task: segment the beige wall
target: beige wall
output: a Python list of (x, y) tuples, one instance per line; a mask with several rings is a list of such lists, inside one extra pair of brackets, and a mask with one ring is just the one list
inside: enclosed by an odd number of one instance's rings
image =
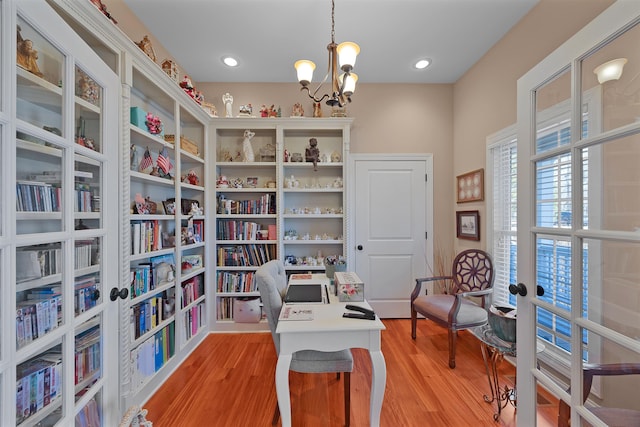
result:
[[(486, 137), (516, 122), (516, 83), (519, 78), (614, 2), (613, 0), (541, 0), (519, 23), (467, 72), (454, 86), (453, 167), (451, 180), (449, 184), (450, 192), (455, 190), (455, 176), (473, 170), (486, 167)], [(486, 219), (485, 203), (469, 203), (455, 206), (454, 200), (454, 209), (479, 209), (481, 218), (481, 236), (486, 236)], [(483, 238), (478, 246), (477, 242), (457, 241), (459, 249), (474, 246), (484, 248), (487, 240)]]
[[(486, 247), (486, 219), (485, 202), (456, 205), (454, 196), (456, 175), (485, 167), (486, 136), (514, 123), (516, 119), (516, 80), (610, 5), (614, 0), (542, 0), (526, 16), (454, 85), (388, 84), (359, 84), (347, 113), (355, 119), (352, 135), (352, 153), (432, 153), (434, 160), (434, 200), (435, 250), (445, 254), (469, 247)], [(296, 83), (276, 84), (196, 83), (196, 88), (204, 93), (206, 101), (214, 103), (219, 113), (223, 112), (221, 97), (226, 91), (234, 95), (234, 113), (240, 104), (251, 103), (257, 113), (261, 104), (281, 106), (283, 115), (289, 115), (293, 104), (301, 101), (307, 116), (311, 115), (311, 104)], [(166, 51), (120, 1), (113, 1), (108, 6), (111, 13), (118, 21), (118, 26), (136, 42), (146, 34), (150, 36), (159, 62), (168, 57)], [(455, 210), (480, 210), (481, 220), (481, 242), (476, 242), (455, 239)], [(361, 72), (361, 82), (366, 82), (366, 73)], [(324, 113), (328, 116), (329, 110), (325, 106)]]

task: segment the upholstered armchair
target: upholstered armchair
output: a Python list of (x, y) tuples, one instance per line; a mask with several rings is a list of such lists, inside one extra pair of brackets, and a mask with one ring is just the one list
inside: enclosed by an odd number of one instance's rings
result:
[[(583, 402), (585, 402), (590, 394), (593, 378), (595, 376), (630, 375), (640, 374), (640, 363), (619, 363), (617, 364), (585, 364), (583, 368)], [(640, 410), (606, 407), (605, 406), (588, 408), (593, 413), (609, 426), (629, 427), (640, 426)], [(569, 427), (571, 410), (569, 405), (561, 399), (559, 403), (558, 427)]]
[[(411, 296), (411, 337), (416, 340), (417, 315), (420, 314), (427, 318), (448, 329), (449, 353), (449, 366), (453, 369), (456, 365), (455, 359), (457, 331), (485, 324), (488, 319), (487, 311), (493, 289), (494, 270), (492, 260), (488, 253), (481, 250), (471, 249), (459, 253), (453, 261), (451, 275), (416, 279), (416, 284)], [(451, 281), (450, 294), (441, 294), (427, 295), (426, 289), (422, 295), (422, 285), (427, 281)], [(471, 300), (472, 296), (476, 298), (478, 302)]]

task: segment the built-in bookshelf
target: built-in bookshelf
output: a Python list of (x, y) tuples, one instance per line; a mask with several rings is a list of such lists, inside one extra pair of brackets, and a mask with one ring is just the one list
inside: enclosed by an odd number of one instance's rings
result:
[[(234, 118), (230, 119), (213, 119), (213, 132), (216, 150), (215, 168), (216, 234), (216, 330), (249, 330), (266, 328), (264, 324), (237, 323), (233, 316), (235, 304), (245, 304), (245, 299), (259, 297), (254, 278), (257, 267), (272, 259), (283, 259), (288, 271), (324, 271), (323, 259), (327, 256), (344, 256), (346, 231), (344, 170), (348, 153), (351, 118), (330, 119), (281, 118), (277, 119)], [(320, 150), (317, 164), (305, 161), (305, 152), (312, 138), (316, 138)], [(253, 161), (246, 161), (246, 130), (251, 132), (250, 145), (253, 152)]]
[[(115, 368), (110, 376), (115, 388), (80, 398), (78, 405), (86, 405), (87, 411), (75, 411), (79, 417), (89, 420), (95, 407), (100, 414), (102, 425), (117, 425), (120, 416), (132, 405), (142, 405), (150, 395), (203, 339), (208, 329), (209, 307), (208, 295), (209, 283), (207, 237), (207, 147), (209, 114), (189, 96), (92, 3), (73, 0), (50, 1), (64, 25), (82, 36), (96, 58), (82, 63), (99, 63), (109, 68), (117, 81), (113, 112), (106, 117), (101, 102), (96, 102), (94, 86), (85, 84), (92, 73), (79, 66), (74, 69), (77, 84), (78, 96), (66, 94), (57, 77), (70, 74), (60, 65), (56, 72), (45, 73), (44, 91), (32, 83), (40, 81), (24, 70), (18, 70), (18, 82), (25, 82), (19, 92), (44, 99), (40, 112), (63, 110), (56, 106), (65, 99), (75, 100), (73, 119), (68, 121), (52, 116), (46, 126), (71, 133), (75, 154), (70, 158), (64, 146), (40, 141), (42, 131), (19, 133), (20, 149), (27, 167), (20, 166), (26, 176), (12, 176), (26, 182), (25, 193), (51, 193), (52, 202), (61, 190), (63, 203), (59, 211), (54, 205), (41, 211), (15, 210), (14, 216), (20, 218), (17, 229), (28, 239), (35, 227), (49, 240), (34, 243), (57, 246), (78, 258), (75, 274), (55, 273), (38, 286), (54, 287), (62, 280), (62, 304), (70, 304), (76, 290), (64, 292), (64, 280), (70, 280), (70, 289), (77, 285), (77, 293), (96, 297), (99, 293), (89, 290), (92, 276), (97, 284), (105, 283), (101, 264), (92, 264), (93, 257), (104, 258), (106, 240), (91, 230), (103, 230), (105, 217), (114, 222), (109, 228), (117, 244), (108, 253), (119, 258), (108, 270), (119, 277), (110, 279), (108, 289), (98, 284), (100, 301), (107, 301), (118, 311), (102, 334), (110, 334), (116, 341), (101, 346), (100, 352), (119, 350), (121, 354), (108, 359)], [(93, 239), (99, 250), (91, 252), (89, 265), (87, 248), (68, 244), (58, 236), (67, 229), (76, 229), (81, 243)], [(26, 122), (32, 120), (19, 102), (16, 114)], [(111, 170), (106, 170), (104, 158), (107, 148), (115, 152), (109, 163)], [(185, 294), (195, 281), (205, 285)], [(3, 30), (3, 40), (12, 40), (15, 36)], [(74, 212), (73, 221), (67, 222), (66, 212)], [(78, 316), (86, 317), (96, 309), (91, 308)], [(108, 127), (109, 135), (96, 131)], [(25, 290), (33, 285), (26, 281), (22, 286)], [(73, 413), (73, 407), (65, 406), (66, 413)], [(47, 170), (48, 177), (35, 176)], [(106, 404), (110, 415), (102, 413)], [(76, 305), (69, 312), (76, 313)]]
[(118, 283), (118, 233), (118, 192), (116, 187), (106, 185), (106, 178), (118, 174), (118, 145), (104, 142), (117, 140), (118, 104), (120, 97), (120, 80), (45, 1), (0, 2), (0, 38), (5, 41), (15, 40), (17, 47), (4, 42), (0, 60), (0, 88), (16, 88), (1, 94), (6, 102), (0, 103), (0, 179), (2, 198), (0, 205), (0, 284), (1, 294), (0, 378), (0, 424), (4, 426), (83, 425), (79, 417), (94, 417), (102, 425), (117, 424), (118, 363), (105, 355), (105, 348), (118, 348), (117, 331), (107, 326), (117, 324), (118, 308), (107, 296), (111, 286)]
[(124, 392), (127, 405), (144, 401), (151, 390), (155, 389), (181, 360), (175, 355), (188, 353), (204, 335), (206, 330), (207, 304), (205, 284), (207, 279), (205, 242), (207, 221), (205, 213), (206, 197), (206, 113), (180, 90), (175, 83), (145, 56), (132, 59), (130, 65), (129, 96), (126, 104), (129, 114), (127, 125), (130, 155), (126, 166), (129, 191), (124, 214), (129, 220), (128, 234), (130, 245), (127, 256), (123, 260), (128, 265), (131, 287), (121, 322), (122, 330), (128, 330), (129, 339), (125, 346), (125, 357), (129, 362), (123, 375)]

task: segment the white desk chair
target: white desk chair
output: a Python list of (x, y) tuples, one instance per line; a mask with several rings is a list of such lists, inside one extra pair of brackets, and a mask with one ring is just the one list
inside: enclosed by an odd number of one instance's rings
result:
[[(311, 350), (305, 350), (294, 353), (291, 361), (290, 370), (302, 373), (337, 373), (339, 378), (340, 371), (344, 373), (345, 417), (345, 426), (350, 426), (350, 374), (353, 369), (353, 357), (349, 349), (333, 352), (323, 352)], [(277, 354), (279, 354), (279, 334), (275, 333), (278, 323), (279, 315), (282, 307), (284, 294), (287, 286), (287, 277), (283, 263), (278, 260), (272, 260), (262, 265), (256, 272), (256, 282), (259, 290)], [(279, 418), (279, 408), (277, 404), (272, 424), (276, 424)]]

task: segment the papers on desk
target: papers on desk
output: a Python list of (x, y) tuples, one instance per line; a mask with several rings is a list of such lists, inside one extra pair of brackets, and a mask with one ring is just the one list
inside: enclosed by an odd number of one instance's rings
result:
[(289, 306), (285, 305), (282, 310), (280, 314), (279, 320), (313, 320), (314, 316), (313, 314), (313, 310), (311, 307), (297, 306)]

